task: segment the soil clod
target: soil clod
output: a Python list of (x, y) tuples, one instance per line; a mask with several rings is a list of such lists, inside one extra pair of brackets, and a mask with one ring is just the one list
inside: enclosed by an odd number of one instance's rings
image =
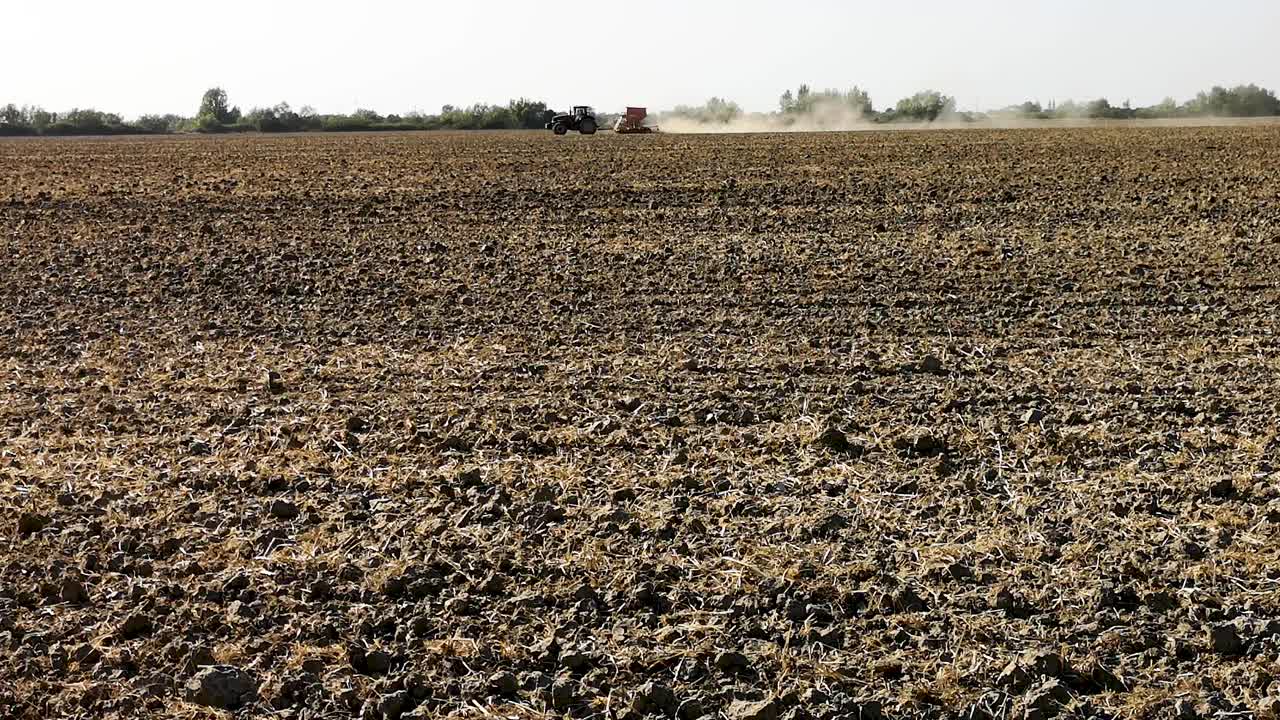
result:
[(235, 667), (222, 665), (206, 667), (198, 672), (186, 685), (188, 699), (197, 704), (219, 709), (234, 710), (254, 700), (258, 689), (257, 682), (253, 676), (245, 671)]

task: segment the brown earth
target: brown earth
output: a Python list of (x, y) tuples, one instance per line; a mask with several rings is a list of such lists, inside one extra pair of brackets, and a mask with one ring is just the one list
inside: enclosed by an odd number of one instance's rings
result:
[(1280, 668), (1280, 126), (674, 137), (493, 133), (0, 142), (0, 702), (12, 718), (216, 716), (387, 717), (973, 718), (1275, 716)]

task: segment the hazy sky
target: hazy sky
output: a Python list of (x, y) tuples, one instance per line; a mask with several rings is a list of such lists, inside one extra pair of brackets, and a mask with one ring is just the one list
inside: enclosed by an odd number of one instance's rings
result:
[(1096, 99), (1150, 104), (1170, 95), (1182, 100), (1211, 85), (1254, 82), (1280, 90), (1280, 0), (845, 0), (608, 0), (561, 3), (501, 0), (480, 3), (421, 0), (222, 0), (204, 3), (143, 0), (0, 1), (0, 103), (37, 104), (53, 110), (90, 106), (131, 117), (143, 113), (194, 113), (204, 88), (220, 84), (242, 109), (285, 101), (343, 113), (362, 106), (384, 112), (437, 111), (444, 103), (501, 102), (524, 95), (561, 108), (581, 102), (606, 110), (632, 104), (663, 108), (722, 95), (752, 110), (773, 110), (781, 91), (805, 81), (815, 88), (863, 86), (880, 109), (919, 89), (934, 88), (956, 96), (961, 109), (989, 109), (1028, 99)]

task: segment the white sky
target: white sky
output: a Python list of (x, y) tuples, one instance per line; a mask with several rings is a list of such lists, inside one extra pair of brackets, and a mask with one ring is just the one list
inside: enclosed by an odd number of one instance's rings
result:
[(584, 2), (381, 0), (216, 0), (212, 3), (141, 0), (0, 0), (0, 103), (35, 104), (54, 111), (89, 106), (130, 116), (146, 113), (193, 114), (204, 89), (219, 84), (242, 109), (284, 101), (335, 113), (366, 107), (382, 112), (437, 111), (444, 103), (504, 102), (522, 95), (562, 108), (581, 102), (607, 111), (629, 104), (662, 108), (721, 95), (751, 110), (773, 110), (781, 91), (805, 81), (815, 88), (861, 86), (869, 91), (878, 110), (917, 90), (931, 88), (956, 96), (961, 109), (989, 109), (1027, 100), (1106, 98), (1146, 105), (1171, 95), (1182, 101), (1208, 86), (1254, 82), (1280, 91), (1280, 0), (818, 0), (595, 0)]

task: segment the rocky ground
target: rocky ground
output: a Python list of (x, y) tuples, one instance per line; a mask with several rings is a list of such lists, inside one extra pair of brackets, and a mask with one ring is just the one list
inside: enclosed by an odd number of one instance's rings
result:
[(496, 133), (0, 142), (0, 675), (5, 717), (572, 718), (1140, 718), (1277, 717), (1280, 700), (1280, 125), (1222, 128), (1130, 128), (738, 136), (566, 137)]

